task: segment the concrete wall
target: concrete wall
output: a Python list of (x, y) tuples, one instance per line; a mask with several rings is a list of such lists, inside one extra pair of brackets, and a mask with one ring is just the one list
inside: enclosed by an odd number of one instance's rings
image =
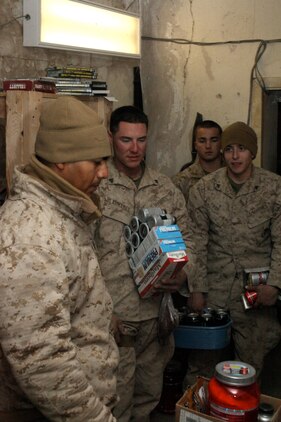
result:
[[(148, 163), (168, 174), (174, 174), (181, 166), (191, 158), (190, 149), (191, 134), (197, 111), (201, 113), (205, 119), (217, 120), (223, 127), (237, 120), (247, 121), (251, 71), (259, 43), (235, 43), (222, 45), (204, 46), (189, 44), (178, 44), (166, 41), (143, 40), (141, 70), (144, 95), (144, 107), (150, 118), (150, 144), (148, 154)], [(147, 36), (166, 39), (183, 39), (195, 42), (224, 42), (230, 40), (273, 39), (280, 37), (281, 0), (142, 0), (143, 36)], [(261, 74), (266, 77), (279, 77), (281, 72), (281, 43), (268, 44), (259, 66)]]

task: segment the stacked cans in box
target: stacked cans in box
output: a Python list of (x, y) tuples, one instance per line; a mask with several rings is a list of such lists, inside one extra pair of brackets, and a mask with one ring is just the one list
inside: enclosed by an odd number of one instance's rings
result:
[(188, 259), (186, 253), (186, 246), (179, 228), (176, 224), (175, 218), (160, 208), (147, 208), (140, 209), (137, 215), (132, 217), (130, 224), (124, 227), (124, 234), (126, 242), (126, 252), (129, 260), (129, 264), (133, 272), (134, 279), (140, 296), (144, 298), (153, 295), (152, 287), (163, 277), (168, 278), (175, 277), (177, 272), (184, 266)]

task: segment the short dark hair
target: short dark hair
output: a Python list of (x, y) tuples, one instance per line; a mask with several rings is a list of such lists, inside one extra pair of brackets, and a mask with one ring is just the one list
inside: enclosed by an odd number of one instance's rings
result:
[(196, 138), (197, 129), (202, 128), (216, 128), (219, 132), (220, 136), (222, 133), (222, 129), (220, 125), (216, 122), (211, 120), (204, 120), (200, 122), (199, 122), (194, 125), (193, 132), (193, 142), (195, 142)]
[(114, 110), (111, 115), (110, 120), (110, 132), (114, 134), (115, 133), (117, 132), (119, 125), (120, 121), (131, 123), (144, 123), (148, 129), (148, 118), (146, 114), (141, 110), (138, 108), (134, 106), (123, 106)]

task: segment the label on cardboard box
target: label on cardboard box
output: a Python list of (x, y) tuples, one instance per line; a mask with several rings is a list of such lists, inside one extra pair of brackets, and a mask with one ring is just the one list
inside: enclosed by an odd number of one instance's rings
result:
[(148, 237), (151, 238), (152, 242), (153, 242), (157, 239), (165, 239), (178, 237), (182, 237), (179, 226), (175, 224), (175, 225), (158, 226), (152, 227), (145, 239)]
[(195, 414), (188, 412), (188, 414), (185, 410), (181, 410), (179, 416), (179, 422), (210, 422), (210, 419), (206, 419), (206, 418), (197, 414)]
[[(148, 234), (144, 239), (142, 243), (144, 244), (145, 249), (149, 249), (153, 244), (162, 242), (166, 242), (169, 240), (173, 240), (177, 242), (184, 242), (182, 235), (180, 231), (160, 232), (161, 234), (157, 233), (157, 230), (153, 230), (160, 227), (154, 227)], [(165, 227), (175, 227), (173, 226), (162, 226)]]
[(132, 259), (134, 263), (136, 268), (135, 272), (139, 272), (141, 271), (143, 275), (148, 271), (160, 256), (164, 253), (166, 253), (186, 250), (186, 246), (184, 242), (176, 243), (166, 243), (165, 244), (163, 240), (161, 243), (156, 243), (141, 257), (140, 261), (136, 261), (133, 255)]
[(164, 276), (168, 278), (172, 277), (185, 265), (188, 260), (187, 256), (185, 251), (175, 251), (177, 252), (163, 253), (149, 271), (143, 276), (140, 274), (136, 274), (134, 278), (140, 295), (143, 298), (151, 296), (153, 293), (151, 290), (154, 285), (158, 281)]

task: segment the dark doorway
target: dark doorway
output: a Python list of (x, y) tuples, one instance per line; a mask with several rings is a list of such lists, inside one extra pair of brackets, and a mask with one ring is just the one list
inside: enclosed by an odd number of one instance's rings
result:
[(278, 174), (281, 175), (281, 90), (272, 90), (266, 93), (263, 93), (262, 120), (262, 139), (261, 162), (262, 167)]

